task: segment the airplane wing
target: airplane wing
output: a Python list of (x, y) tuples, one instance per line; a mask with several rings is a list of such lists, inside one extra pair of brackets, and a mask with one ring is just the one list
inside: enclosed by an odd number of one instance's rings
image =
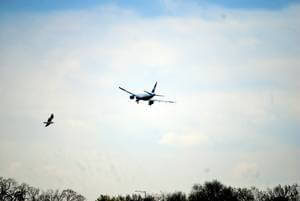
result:
[(125, 89), (121, 87), (118, 88), (134, 96), (136, 96), (134, 93), (130, 92)]
[(158, 102), (171, 103), (175, 103), (175, 101), (162, 100), (152, 99), (149, 101)]

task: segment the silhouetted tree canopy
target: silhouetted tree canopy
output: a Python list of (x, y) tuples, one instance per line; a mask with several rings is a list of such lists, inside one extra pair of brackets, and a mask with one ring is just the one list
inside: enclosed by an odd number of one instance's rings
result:
[(234, 188), (234, 193), (237, 198), (237, 200), (242, 201), (252, 201), (256, 200), (254, 198), (254, 196), (251, 190), (246, 188), (236, 188), (235, 190)]
[(167, 194), (166, 199), (165, 197), (165, 201), (187, 201), (186, 195), (182, 192), (177, 191), (177, 192)]
[(221, 201), (219, 200), (228, 201), (238, 201), (237, 196), (234, 192), (234, 191), (231, 187), (227, 187), (216, 180), (215, 180), (211, 182), (206, 182), (204, 185), (196, 184), (192, 187), (192, 191), (189, 196), (188, 200), (191, 201)]
[(0, 201), (86, 201), (85, 197), (81, 195), (70, 189), (66, 189), (61, 192), (59, 190), (55, 190), (41, 191), (40, 189), (30, 186), (27, 184), (23, 183), (19, 185), (15, 180), (10, 178), (6, 179), (2, 177), (0, 177)]
[(272, 189), (268, 189), (268, 197), (267, 201), (295, 201), (299, 200), (298, 192), (297, 189), (297, 185), (291, 185), (293, 186), (286, 185), (282, 187), (280, 184)]
[[(285, 186), (278, 185), (271, 189), (272, 188), (262, 191), (255, 187), (247, 188), (234, 188), (223, 184), (216, 180), (213, 181), (193, 185), (191, 192), (188, 194), (178, 191), (171, 193), (163, 194), (142, 196), (138, 194), (126, 195), (125, 196), (119, 195), (115, 196), (101, 195), (95, 201), (300, 201), (300, 198), (297, 184), (289, 185), (283, 185)], [(30, 186), (24, 183), (19, 184), (13, 179), (10, 178), (6, 179), (0, 176), (0, 201), (86, 201), (85, 197), (77, 193), (71, 189), (66, 189), (62, 191), (56, 190), (51, 190), (43, 191), (38, 188)]]

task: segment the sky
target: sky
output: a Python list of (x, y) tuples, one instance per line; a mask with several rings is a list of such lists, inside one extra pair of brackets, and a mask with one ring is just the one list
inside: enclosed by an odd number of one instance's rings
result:
[[(52, 1), (48, 0), (19, 1), (15, 0), (7, 1), (0, 1), (0, 176), (14, 178), (18, 181), (45, 189), (70, 188), (94, 201), (100, 194), (132, 194), (136, 190), (144, 190), (149, 193), (172, 192), (177, 191), (190, 192), (192, 185), (216, 179), (225, 184), (237, 187), (251, 187), (267, 188), (279, 184), (300, 184), (300, 81), (300, 1), (278, 1), (197, 0), (153, 0), (149, 1), (125, 0)], [(151, 89), (157, 80), (157, 93), (165, 95), (162, 99), (175, 100), (176, 104), (156, 103), (150, 107), (145, 103), (136, 104), (128, 95), (117, 88), (121, 86), (135, 93)], [(45, 128), (42, 124), (53, 112), (55, 124)]]

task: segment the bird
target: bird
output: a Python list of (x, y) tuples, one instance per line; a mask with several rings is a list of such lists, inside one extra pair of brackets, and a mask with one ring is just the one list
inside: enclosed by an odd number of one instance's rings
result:
[(51, 120), (53, 120), (54, 116), (53, 112), (48, 119), (47, 122), (43, 122), (45, 125), (45, 127), (50, 126), (48, 125), (55, 123)]

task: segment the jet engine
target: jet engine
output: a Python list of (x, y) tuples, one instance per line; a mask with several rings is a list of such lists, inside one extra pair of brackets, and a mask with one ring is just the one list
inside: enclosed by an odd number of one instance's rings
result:
[(131, 94), (130, 99), (134, 99), (134, 97), (136, 96), (132, 95)]
[(153, 102), (155, 101), (151, 100), (148, 102), (148, 105), (152, 106), (151, 105), (155, 103)]

